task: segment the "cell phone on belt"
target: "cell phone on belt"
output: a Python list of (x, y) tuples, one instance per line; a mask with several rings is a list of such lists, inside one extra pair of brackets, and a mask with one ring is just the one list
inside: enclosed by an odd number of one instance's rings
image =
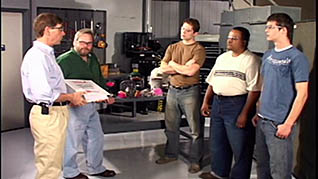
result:
[(49, 113), (49, 108), (46, 106), (42, 106), (41, 114), (44, 115), (48, 115)]
[(48, 105), (44, 103), (40, 103), (41, 109), (41, 114), (44, 115), (48, 115), (49, 113), (49, 109)]

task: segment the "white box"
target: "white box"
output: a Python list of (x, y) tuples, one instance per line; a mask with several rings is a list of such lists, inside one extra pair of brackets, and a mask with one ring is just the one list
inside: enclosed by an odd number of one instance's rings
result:
[(104, 100), (108, 99), (111, 94), (102, 88), (91, 80), (76, 80), (66, 79), (65, 82), (67, 87), (67, 91), (70, 93), (77, 92), (85, 91), (86, 92), (84, 95), (85, 98), (87, 102), (95, 102)]

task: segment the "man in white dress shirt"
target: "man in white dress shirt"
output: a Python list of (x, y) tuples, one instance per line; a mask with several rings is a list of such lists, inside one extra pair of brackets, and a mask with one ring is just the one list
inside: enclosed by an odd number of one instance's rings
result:
[(67, 94), (63, 74), (55, 59), (53, 45), (59, 44), (65, 34), (63, 27), (63, 20), (54, 14), (48, 13), (44, 13), (37, 16), (34, 21), (33, 27), (36, 35), (36, 39), (33, 43), (33, 47), (29, 49), (24, 57), (21, 68), (21, 73), (23, 92), (25, 97), (29, 102), (34, 104), (30, 112), (29, 118), (31, 127), (31, 131), (34, 138), (34, 145), (35, 163), (37, 170), (36, 179), (55, 179), (59, 178), (61, 172), (63, 157), (67, 123), (69, 118), (69, 111), (68, 104), (80, 106), (86, 104), (86, 100), (82, 97), (83, 92)]

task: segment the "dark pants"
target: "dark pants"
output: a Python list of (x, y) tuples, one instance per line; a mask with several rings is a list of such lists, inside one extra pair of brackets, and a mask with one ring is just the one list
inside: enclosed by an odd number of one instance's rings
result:
[[(251, 167), (254, 148), (255, 138), (255, 129), (252, 124), (251, 121), (252, 116), (255, 114), (255, 109), (249, 116), (249, 118), (245, 128), (238, 128), (236, 124), (238, 117), (242, 110), (245, 104), (248, 95), (244, 95), (229, 97), (225, 97), (214, 95), (211, 113), (210, 138), (211, 142), (210, 151), (211, 149), (211, 170), (216, 174), (222, 177), (229, 177), (232, 179), (246, 179), (250, 178)], [(232, 166), (232, 160), (234, 154), (234, 163)]]

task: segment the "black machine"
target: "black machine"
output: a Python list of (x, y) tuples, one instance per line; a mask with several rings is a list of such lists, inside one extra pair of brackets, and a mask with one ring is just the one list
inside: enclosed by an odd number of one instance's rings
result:
[(123, 47), (125, 55), (130, 58), (131, 58), (131, 72), (138, 72), (143, 77), (144, 81), (145, 87), (149, 87), (148, 83), (149, 81), (150, 74), (153, 69), (157, 67), (159, 67), (162, 56), (163, 56), (164, 50), (157, 40), (154, 40), (153, 35), (152, 33), (130, 32), (125, 32), (127, 33), (123, 33), (123, 43), (124, 47)]
[(124, 38), (123, 36), (124, 53), (125, 53), (127, 57), (131, 57), (133, 58), (139, 56), (151, 56), (155, 55), (156, 56), (161, 55), (160, 50), (163, 50), (161, 46), (158, 41), (153, 39), (153, 37), (152, 33), (129, 32), (125, 33), (123, 33)]

